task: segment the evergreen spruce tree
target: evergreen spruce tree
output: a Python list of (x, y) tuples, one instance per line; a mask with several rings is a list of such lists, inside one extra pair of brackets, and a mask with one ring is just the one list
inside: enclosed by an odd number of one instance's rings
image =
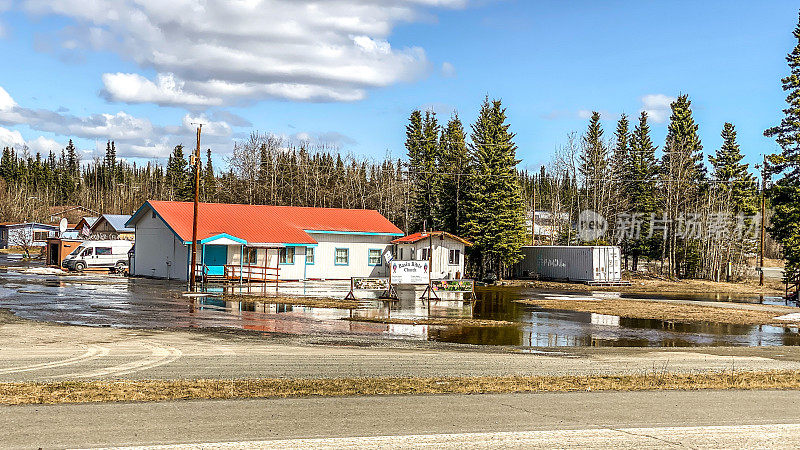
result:
[(411, 194), (411, 217), (412, 229), (421, 230), (425, 225), (429, 231), (440, 224), (435, 218), (437, 203), (435, 195), (437, 182), (436, 164), (439, 147), (438, 141), (440, 128), (434, 112), (426, 111), (424, 115), (418, 110), (412, 112), (406, 131), (406, 146), (408, 154), (410, 168)]
[(736, 132), (734, 126), (730, 123), (725, 123), (721, 135), (723, 139), (723, 145), (716, 152), (716, 156), (708, 156), (713, 168), (713, 175), (714, 179), (721, 182), (718, 188), (725, 192), (728, 204), (734, 213), (742, 213), (748, 215), (755, 214), (757, 207), (757, 191), (754, 177), (748, 171), (748, 165), (741, 162), (744, 157), (736, 140)]
[(703, 148), (698, 133), (698, 126), (693, 119), (690, 100), (686, 94), (679, 96), (676, 101), (671, 104), (672, 111), (666, 139), (667, 147), (663, 158), (664, 162), (664, 169), (669, 171), (672, 166), (672, 177), (682, 177), (691, 182), (697, 187), (705, 180), (706, 172), (704, 164)]
[(782, 175), (770, 191), (770, 197), (773, 208), (773, 214), (770, 220), (770, 233), (782, 246), (786, 264), (785, 268), (787, 277), (800, 273), (800, 100), (800, 39), (800, 20), (792, 33), (796, 41), (795, 46), (786, 58), (789, 68), (789, 75), (781, 79), (782, 88), (787, 94), (786, 100), (787, 106), (783, 111), (784, 116), (779, 125), (770, 128), (765, 131), (765, 136), (774, 138), (782, 150), (781, 154), (770, 158), (773, 165), (772, 172)]
[(499, 100), (489, 101), (488, 96), (481, 107), (477, 121), (472, 126), (471, 141), (472, 173), (464, 205), (464, 235), (475, 244), (471, 251), (473, 262), (479, 264), (479, 270), (482, 276), (485, 269), (493, 270), (500, 278), (506, 269), (521, 258), (521, 246), (526, 242), (525, 211), (519, 179), (517, 172), (516, 145), (513, 141), (515, 134), (509, 131), (510, 126), (506, 121), (506, 111)]
[(689, 207), (696, 207), (696, 202), (707, 187), (703, 149), (698, 133), (698, 126), (693, 119), (690, 100), (686, 94), (680, 96), (671, 105), (672, 111), (668, 128), (662, 165), (666, 181), (663, 186), (666, 193), (666, 210), (670, 224), (664, 250), (668, 260), (668, 268), (671, 276), (684, 277), (693, 275), (697, 267), (692, 262), (699, 260), (696, 243), (679, 238), (677, 229), (682, 215), (697, 212), (688, 210)]
[(631, 170), (627, 166), (631, 163), (630, 154), (630, 147), (629, 143), (630, 139), (629, 120), (626, 114), (622, 114), (617, 124), (615, 135), (615, 143), (613, 151), (611, 171), (616, 184), (618, 194), (626, 194), (625, 189), (626, 177)]
[(469, 180), (469, 160), (470, 156), (466, 145), (464, 128), (462, 123), (455, 113), (442, 131), (440, 142), (440, 149), (437, 162), (437, 172), (439, 176), (436, 191), (438, 227), (442, 230), (455, 234), (460, 233), (463, 222), (463, 207), (465, 186)]
[(187, 192), (187, 178), (186, 170), (187, 162), (184, 158), (182, 145), (177, 145), (169, 157), (165, 175), (166, 179), (166, 183), (169, 190), (171, 199), (177, 199), (182, 200)]
[(211, 155), (211, 150), (207, 148), (207, 160), (204, 173), (203, 185), (204, 189), (204, 201), (213, 201), (216, 197), (216, 178), (214, 174), (214, 170)]
[(600, 114), (594, 110), (590, 119), (588, 129), (581, 139), (581, 152), (579, 156), (579, 172), (583, 178), (587, 201), (585, 207), (606, 217), (608, 208), (608, 201), (610, 196), (608, 178), (608, 148), (603, 139), (603, 131), (600, 122)]
[(70, 139), (66, 148), (66, 163), (67, 169), (74, 178), (78, 176), (79, 163), (79, 159), (74, 145), (72, 139)]
[(630, 136), (630, 148), (628, 162), (624, 165), (627, 170), (625, 186), (629, 197), (629, 208), (636, 220), (642, 219), (641, 228), (629, 245), (629, 251), (632, 257), (632, 270), (637, 271), (639, 258), (643, 255), (654, 256), (658, 255), (660, 240), (658, 236), (648, 239), (649, 231), (649, 215), (657, 211), (657, 180), (660, 170), (655, 154), (656, 150), (651, 138), (647, 112), (642, 111), (638, 122)]

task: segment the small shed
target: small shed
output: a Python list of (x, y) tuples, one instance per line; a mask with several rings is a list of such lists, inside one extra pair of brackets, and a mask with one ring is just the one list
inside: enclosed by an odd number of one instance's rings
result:
[(465, 248), (472, 245), (469, 241), (450, 233), (442, 231), (430, 231), (426, 232), (419, 232), (396, 239), (391, 242), (393, 244), (392, 253), (394, 261), (424, 261), (431, 260), (431, 277), (435, 279), (462, 279), (464, 272), (465, 259), (464, 254)]
[(600, 283), (619, 282), (621, 278), (621, 254), (619, 246), (524, 246), (522, 249), (523, 259), (514, 265), (513, 271), (516, 278), (538, 278), (556, 280), (577, 281), (589, 283)]
[(47, 265), (60, 267), (63, 260), (83, 242), (82, 240), (75, 237), (70, 238), (66, 237), (61, 237), (57, 238), (53, 237), (47, 239), (47, 254), (46, 261)]

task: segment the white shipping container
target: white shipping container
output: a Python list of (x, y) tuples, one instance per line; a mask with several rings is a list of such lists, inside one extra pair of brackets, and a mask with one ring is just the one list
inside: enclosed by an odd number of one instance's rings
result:
[(523, 259), (514, 266), (514, 274), (518, 277), (538, 277), (542, 279), (564, 280), (588, 282), (617, 282), (621, 280), (621, 255), (620, 248), (616, 246), (524, 246), (522, 249)]

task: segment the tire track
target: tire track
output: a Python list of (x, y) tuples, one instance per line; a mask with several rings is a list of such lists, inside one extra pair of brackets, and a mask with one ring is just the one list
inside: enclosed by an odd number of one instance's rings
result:
[(171, 347), (162, 347), (153, 345), (147, 347), (151, 348), (151, 355), (145, 358), (118, 365), (106, 367), (86, 372), (64, 374), (53, 378), (95, 378), (126, 375), (133, 373), (158, 367), (172, 362), (180, 358), (183, 354), (179, 349)]
[(110, 351), (108, 348), (95, 345), (91, 345), (84, 354), (74, 357), (58, 361), (55, 361), (0, 369), (0, 374), (10, 374), (34, 371), (38, 370), (55, 368), (72, 365), (104, 357), (108, 355)]

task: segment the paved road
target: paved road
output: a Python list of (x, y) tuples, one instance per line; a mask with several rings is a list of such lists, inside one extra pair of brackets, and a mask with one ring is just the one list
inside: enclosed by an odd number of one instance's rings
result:
[(284, 377), (318, 378), (322, 377), (534, 375), (589, 374), (609, 373), (618, 374), (641, 373), (645, 371), (772, 370), (800, 370), (800, 347), (778, 347), (746, 348), (740, 347), (665, 349), (653, 348), (577, 348), (521, 354), (517, 349), (402, 342), (377, 339), (355, 339), (312, 337), (284, 337), (223, 334), (210, 332), (133, 330), (54, 325), (24, 321), (0, 325), (0, 381), (50, 381), (106, 379), (245, 378)]
[[(430, 444), (451, 446), (515, 444), (519, 446), (660, 447), (688, 446), (697, 447), (797, 447), (800, 443), (800, 412), (796, 407), (800, 399), (799, 391), (675, 391), (671, 392), (594, 393), (416, 396), (205, 401), (0, 407), (0, 427), (3, 431), (2, 447), (79, 447), (238, 442), (227, 447), (251, 447), (264, 440), (285, 440), (271, 443), (274, 447), (377, 446), (383, 443), (405, 446)], [(294, 441), (297, 439), (328, 439), (320, 441)]]

